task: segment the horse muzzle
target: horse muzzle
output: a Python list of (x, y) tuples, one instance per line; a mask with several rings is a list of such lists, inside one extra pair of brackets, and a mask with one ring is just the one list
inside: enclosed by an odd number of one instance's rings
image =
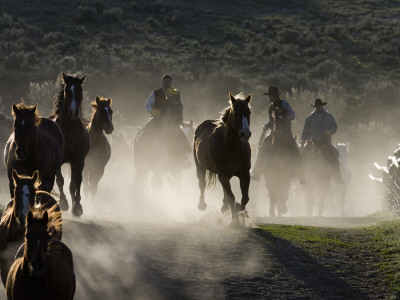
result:
[(75, 119), (78, 118), (78, 110), (75, 110), (72, 109), (68, 110), (68, 115), (71, 119)]
[(114, 128), (114, 127), (115, 126), (111, 125), (109, 126), (108, 126), (104, 129), (106, 134), (111, 134), (113, 132)]
[(242, 131), (241, 133), (240, 131), (240, 138), (241, 142), (248, 142), (251, 136), (251, 132), (249, 131), (250, 132), (246, 132)]

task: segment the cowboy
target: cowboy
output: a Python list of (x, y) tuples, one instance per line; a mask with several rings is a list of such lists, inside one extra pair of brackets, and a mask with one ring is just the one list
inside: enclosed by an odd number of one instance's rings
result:
[[(154, 137), (160, 134), (165, 138), (165, 134), (168, 134), (169, 138), (177, 141), (177, 152), (183, 152), (185, 157), (191, 152), (190, 146), (183, 132), (179, 127), (183, 122), (183, 102), (180, 93), (177, 89), (172, 88), (172, 76), (167, 74), (162, 77), (162, 87), (153, 91), (146, 101), (145, 106), (146, 111), (152, 116), (147, 123), (142, 133), (144, 139), (150, 141), (154, 139)], [(188, 164), (187, 158), (183, 163)]]
[[(251, 175), (253, 179), (258, 180), (260, 176), (263, 163), (262, 162), (267, 158), (273, 143), (273, 140), (279, 133), (287, 137), (287, 146), (289, 150), (291, 150), (294, 159), (298, 165), (298, 173), (299, 181), (303, 184), (307, 182), (301, 163), (301, 155), (297, 144), (293, 137), (291, 129), (291, 121), (295, 119), (295, 114), (289, 103), (287, 101), (280, 98), (280, 93), (277, 87), (271, 86), (266, 93), (262, 94), (269, 96), (270, 104), (268, 108), (269, 122), (265, 124), (259, 142), (259, 149), (254, 168)], [(277, 132), (277, 123), (283, 122), (284, 125), (279, 126), (280, 130), (285, 132)], [(269, 129), (271, 130), (268, 136), (264, 139), (265, 134)]]
[[(180, 119), (182, 119), (183, 107), (183, 102), (181, 97), (180, 92), (172, 88), (172, 75), (164, 75), (162, 78), (162, 87), (152, 92), (146, 101), (145, 106), (146, 111), (153, 117), (158, 117), (164, 113), (169, 106), (175, 106), (177, 112), (180, 113)], [(173, 99), (173, 101), (170, 100)]]
[(317, 146), (321, 149), (332, 166), (334, 171), (334, 178), (336, 183), (339, 184), (343, 183), (340, 171), (340, 166), (338, 158), (338, 150), (332, 145), (331, 136), (337, 132), (337, 124), (334, 117), (323, 108), (327, 103), (318, 98), (317, 98), (312, 106), (315, 110), (306, 118), (302, 132), (301, 141), (301, 147), (302, 149), (307, 141), (308, 140), (312, 139)]

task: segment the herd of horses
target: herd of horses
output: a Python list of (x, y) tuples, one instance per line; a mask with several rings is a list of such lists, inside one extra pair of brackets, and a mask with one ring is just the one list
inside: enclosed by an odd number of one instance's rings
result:
[[(97, 97), (92, 104), (93, 112), (90, 122), (82, 117), (83, 84), (86, 77), (63, 73), (59, 91), (56, 98), (52, 114), (47, 118), (39, 115), (37, 105), (31, 107), (22, 103), (12, 105), (13, 129), (5, 146), (4, 157), (8, 177), (11, 199), (4, 211), (0, 223), (0, 268), (2, 281), (5, 286), (8, 299), (72, 299), (75, 292), (75, 278), (71, 251), (62, 241), (62, 211), (69, 210), (69, 203), (63, 190), (64, 182), (61, 167), (65, 162), (71, 165), (69, 190), (72, 202), (72, 214), (79, 217), (84, 213), (81, 203), (81, 186), (83, 181), (85, 189), (92, 199), (96, 196), (98, 185), (111, 155), (111, 147), (105, 135), (113, 133), (111, 98)], [(192, 122), (182, 126), (182, 122), (172, 122), (172, 127), (180, 126), (192, 138), (193, 154), (200, 191), (198, 209), (205, 210), (207, 206), (204, 197), (206, 187), (216, 185), (217, 178), (223, 189), (222, 213), (230, 210), (233, 222), (238, 221), (239, 214), (245, 211), (249, 200), (251, 157), (250, 136), (251, 95), (246, 96), (229, 94), (230, 105), (224, 109), (219, 119), (204, 121), (194, 129)], [(264, 162), (263, 173), (270, 200), (270, 215), (284, 215), (287, 211), (286, 202), (288, 198), (290, 186), (295, 177), (296, 171), (289, 153), (285, 151), (285, 136), (279, 136), (281, 131), (277, 129), (274, 136), (273, 154)], [(308, 210), (310, 215), (317, 201), (320, 205), (317, 212), (322, 215), (324, 198), (334, 174), (316, 146), (310, 140), (304, 150), (304, 162), (310, 181), (307, 185), (309, 203)], [(180, 178), (182, 170), (188, 167), (183, 164), (176, 168), (177, 162), (170, 157), (180, 142), (172, 139), (165, 139), (162, 144), (154, 146), (156, 156), (162, 146), (163, 156), (135, 157), (134, 164), (136, 168), (153, 166), (153, 173), (168, 174)], [(235, 176), (240, 180), (241, 198), (240, 203), (236, 200), (229, 180)], [(135, 139), (135, 149), (150, 150), (141, 145), (141, 139)], [(163, 157), (166, 162), (155, 166), (154, 161)], [(59, 191), (59, 196), (54, 192), (53, 187), (56, 181)], [(318, 201), (312, 200), (316, 193)]]

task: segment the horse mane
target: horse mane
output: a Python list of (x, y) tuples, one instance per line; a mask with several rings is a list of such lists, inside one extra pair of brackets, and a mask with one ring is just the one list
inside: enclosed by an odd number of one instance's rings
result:
[(0, 225), (0, 250), (3, 250), (6, 244), (7, 244), (7, 240), (10, 235), (13, 236), (20, 234), (18, 226), (11, 226), (12, 223), (17, 221), (14, 219), (13, 208), (13, 204), (11, 205), (6, 207), (6, 208), (1, 218)]
[[(16, 104), (18, 110), (26, 110), (34, 108), (34, 106), (32, 105), (27, 105), (24, 103), (18, 103), (20, 104)], [(37, 107), (34, 114), (34, 124), (37, 126), (39, 126), (41, 122), (41, 116), (40, 118), (39, 114)], [(12, 117), (15, 119), (16, 116), (14, 111), (12, 109)]]
[(47, 210), (48, 215), (48, 220), (47, 229), (51, 238), (55, 233), (56, 232), (61, 232), (62, 230), (62, 214), (60, 210), (59, 211), (59, 206), (58, 204), (54, 204), (51, 208), (47, 209), (43, 207), (47, 204), (42, 204), (41, 206), (37, 207), (31, 209), (34, 218), (42, 218), (43, 213)]

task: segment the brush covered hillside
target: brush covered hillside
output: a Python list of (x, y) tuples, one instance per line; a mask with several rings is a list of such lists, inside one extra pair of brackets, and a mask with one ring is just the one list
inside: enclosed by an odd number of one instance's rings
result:
[(147, 117), (142, 106), (150, 92), (160, 86), (161, 74), (170, 73), (174, 76), (174, 85), (181, 90), (185, 104), (185, 118), (191, 118), (198, 122), (207, 117), (215, 118), (227, 103), (229, 91), (235, 94), (241, 92), (253, 94), (253, 107), (252, 124), (256, 134), (265, 118), (266, 98), (261, 94), (271, 85), (275, 85), (285, 92), (284, 97), (291, 102), (297, 114), (297, 121), (293, 126), (298, 134), (304, 119), (311, 112), (310, 104), (317, 96), (328, 102), (328, 108), (337, 118), (340, 128), (336, 137), (350, 141), (361, 149), (372, 141), (392, 149), (397, 143), (400, 124), (397, 120), (400, 112), (400, 3), (396, 1), (365, 0), (353, 1), (277, 1), (273, 0), (231, 1), (185, 1), (181, 0), (137, 1), (120, 0), (110, 1), (71, 0), (67, 2), (53, 0), (21, 1), (1, 0), (0, 5), (0, 109), (8, 113), (10, 105), (23, 97), (27, 103), (38, 103), (43, 115), (50, 112), (57, 78), (61, 71), (88, 74), (85, 89), (86, 111), (90, 109), (89, 102), (97, 95), (113, 97), (116, 112), (115, 116), (121, 124), (136, 125), (143, 123)]

